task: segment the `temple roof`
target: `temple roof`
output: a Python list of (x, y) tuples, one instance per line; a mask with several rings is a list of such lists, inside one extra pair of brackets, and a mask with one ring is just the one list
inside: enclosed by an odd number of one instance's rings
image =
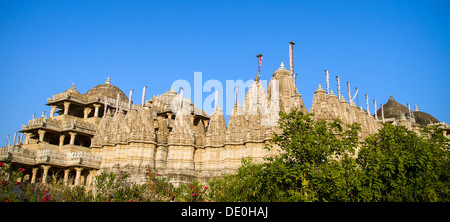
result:
[(103, 84), (98, 85), (92, 88), (87, 92), (84, 95), (88, 97), (95, 98), (99, 97), (97, 98), (103, 99), (105, 96), (109, 98), (115, 99), (117, 98), (117, 94), (119, 94), (120, 101), (124, 102), (128, 101), (128, 98), (124, 92), (119, 88), (111, 84), (110, 77), (108, 77), (106, 82)]
[(436, 118), (429, 114), (424, 112), (419, 111), (415, 111), (413, 112), (414, 118), (417, 124), (423, 125), (427, 125), (431, 123), (439, 123), (439, 122)]
[(65, 93), (74, 94), (81, 95), (79, 91), (75, 88), (75, 84), (73, 83), (71, 87), (72, 88), (67, 89), (65, 92)]
[[(383, 105), (384, 113), (384, 117), (387, 118), (400, 118), (400, 115), (404, 115), (405, 113), (409, 113), (409, 112), (408, 108), (401, 104), (395, 101), (391, 95), (387, 103)], [(380, 107), (377, 111), (377, 114), (379, 118), (381, 118), (382, 114), (381, 108)]]
[[(180, 103), (180, 94), (176, 92), (172, 87), (170, 90), (169, 90), (163, 94), (152, 97), (148, 102), (152, 103), (151, 107), (159, 113), (167, 112), (171, 112), (176, 113), (177, 110)], [(194, 113), (197, 115), (201, 115), (207, 117), (208, 117), (208, 114), (204, 111), (194, 105)], [(189, 107), (194, 104), (189, 100), (187, 98), (183, 98), (182, 100), (182, 104), (183, 108), (185, 108)]]

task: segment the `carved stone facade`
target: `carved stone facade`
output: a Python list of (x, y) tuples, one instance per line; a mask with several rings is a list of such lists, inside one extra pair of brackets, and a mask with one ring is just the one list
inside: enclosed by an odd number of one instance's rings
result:
[[(236, 100), (227, 127), (222, 109), (217, 105), (210, 116), (172, 89), (161, 95), (155, 96), (143, 104), (136, 105), (117, 87), (111, 84), (109, 77), (105, 83), (94, 87), (84, 94), (80, 94), (74, 85), (69, 89), (48, 99), (47, 103), (51, 108), (50, 117), (34, 118), (21, 128), (26, 138), (0, 150), (0, 159), (11, 157), (13, 162), (23, 165), (31, 182), (41, 181), (45, 183), (50, 175), (61, 175), (66, 184), (83, 185), (92, 184), (94, 176), (100, 172), (107, 171), (118, 173), (125, 172), (130, 173), (129, 181), (143, 182), (146, 169), (156, 170), (160, 174), (169, 178), (175, 184), (195, 180), (206, 181), (216, 176), (233, 172), (240, 166), (242, 157), (251, 157), (256, 161), (263, 161), (264, 157), (279, 155), (277, 149), (270, 151), (263, 149), (271, 138), (274, 131), (279, 131), (278, 125), (279, 111), (288, 112), (297, 106), (301, 111), (308, 112), (297, 89), (293, 74), (282, 65), (274, 72), (266, 92), (259, 79), (250, 85), (242, 107)], [(315, 114), (316, 119), (332, 120), (340, 117), (344, 123), (361, 123), (361, 139), (377, 132), (382, 126), (381, 122), (386, 120), (377, 119), (367, 111), (355, 106), (353, 102), (348, 103), (343, 97), (339, 99), (332, 91), (328, 94), (319, 86), (314, 95), (310, 112)], [(408, 112), (409, 110), (400, 109), (401, 116)], [(416, 125), (409, 120), (410, 126)]]

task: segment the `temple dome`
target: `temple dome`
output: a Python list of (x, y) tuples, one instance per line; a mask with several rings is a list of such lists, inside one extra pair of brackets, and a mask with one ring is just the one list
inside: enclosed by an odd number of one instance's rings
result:
[[(158, 113), (167, 112), (177, 113), (179, 104), (180, 104), (180, 94), (176, 92), (172, 87), (171, 89), (164, 93), (165, 94), (155, 96), (150, 99), (147, 103), (151, 103), (151, 105), (152, 109), (156, 110)], [(197, 107), (188, 99), (183, 97), (182, 100), (182, 107), (185, 109), (189, 109), (190, 112), (191, 110), (191, 105), (193, 105), (194, 112), (198, 115), (202, 115), (208, 118), (208, 114), (204, 111)]]
[(413, 112), (414, 118), (416, 123), (422, 125), (427, 125), (431, 123), (431, 124), (435, 123), (439, 123), (439, 122), (436, 118), (429, 114), (424, 112), (419, 111), (415, 111)]
[[(400, 118), (401, 115), (405, 115), (405, 113), (409, 113), (409, 112), (408, 108), (401, 104), (395, 101), (391, 95), (387, 103), (383, 105), (384, 114), (384, 118)], [(378, 117), (381, 118), (382, 114), (381, 108), (379, 108), (377, 112)]]
[(70, 88), (63, 92), (65, 93), (79, 95), (81, 95), (79, 91), (75, 88), (75, 84), (73, 83), (71, 87), (72, 88)]
[(280, 68), (273, 73), (273, 77), (286, 76), (290, 76), (291, 74), (291, 72), (285, 68), (284, 64), (285, 63), (281, 62)]
[(120, 101), (124, 102), (129, 100), (128, 99), (128, 98), (124, 92), (119, 88), (111, 84), (110, 79), (110, 77), (108, 77), (106, 82), (103, 84), (98, 85), (92, 88), (87, 92), (84, 95), (91, 98), (97, 98), (103, 99), (105, 96), (109, 98), (115, 99), (117, 98), (117, 94), (119, 94)]

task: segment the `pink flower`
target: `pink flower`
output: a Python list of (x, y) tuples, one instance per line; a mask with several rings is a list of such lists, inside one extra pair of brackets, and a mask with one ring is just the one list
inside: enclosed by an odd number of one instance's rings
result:
[(14, 184), (16, 185), (20, 185), (21, 181), (20, 183), (19, 181)]
[(208, 190), (208, 186), (205, 186), (204, 189), (207, 190)]
[(45, 195), (46, 194), (50, 191), (46, 190), (45, 190), (43, 194)]
[(188, 186), (191, 188), (196, 188), (194, 186), (190, 185)]
[(194, 192), (192, 195), (194, 197), (198, 194)]
[(3, 162), (0, 162), (0, 167), (1, 167), (5, 166)]
[(157, 176), (162, 176), (159, 174), (157, 174)]
[(25, 170), (26, 169), (20, 168), (19, 167), (19, 171), (23, 173)]
[(43, 196), (42, 198), (42, 202), (45, 202), (50, 200), (50, 196)]
[(6, 202), (11, 202), (11, 199), (7, 199)]

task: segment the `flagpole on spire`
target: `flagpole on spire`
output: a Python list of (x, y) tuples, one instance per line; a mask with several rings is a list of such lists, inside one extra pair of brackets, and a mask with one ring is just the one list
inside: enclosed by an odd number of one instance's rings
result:
[(238, 86), (235, 86), (234, 97), (234, 106), (237, 107), (237, 90)]
[[(296, 79), (297, 73), (294, 72), (294, 68), (293, 53), (293, 46), (296, 44), (292, 41), (290, 42), (289, 43), (289, 48), (290, 64), (290, 71), (292, 76), (294, 80), (294, 85), (295, 89), (297, 87), (296, 84)], [(298, 93), (298, 91), (295, 92)]]
[(326, 92), (328, 96), (329, 94), (329, 75), (328, 70), (325, 70), (326, 80)]
[(293, 47), (295, 44), (295, 43), (291, 41), (290, 43), (289, 41), (289, 47), (290, 45), (289, 49), (290, 61), (290, 71), (293, 76), (294, 74), (294, 70), (293, 55)]
[(350, 84), (351, 83), (347, 82), (348, 94), (349, 104), (352, 105), (352, 100), (351, 95)]
[(262, 54), (258, 54), (256, 57), (258, 58), (258, 75), (257, 79), (259, 82), (260, 78), (260, 69), (263, 57), (263, 56)]
[(375, 120), (378, 120), (377, 110), (377, 106), (376, 101), (377, 100), (373, 99), (374, 105), (374, 114)]
[(339, 78), (337, 75), (336, 78), (337, 84), (338, 94), (338, 98), (340, 101), (341, 97), (340, 84), (340, 82)]
[(141, 100), (142, 107), (144, 107), (145, 101), (146, 90), (147, 86), (144, 86), (142, 94), (142, 102)]

